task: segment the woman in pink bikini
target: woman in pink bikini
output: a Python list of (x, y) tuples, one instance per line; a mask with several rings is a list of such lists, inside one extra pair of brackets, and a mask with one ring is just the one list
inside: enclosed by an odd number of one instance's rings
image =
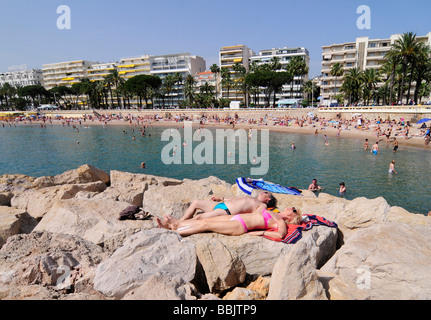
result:
[(259, 210), (253, 213), (247, 214), (240, 214), (232, 216), (219, 216), (198, 220), (187, 220), (183, 221), (177, 220), (168, 215), (165, 217), (163, 221), (157, 218), (157, 221), (160, 227), (173, 230), (177, 232), (182, 236), (186, 236), (204, 232), (214, 232), (226, 235), (235, 236), (246, 234), (259, 236), (264, 235), (273, 238), (283, 239), (287, 233), (287, 228), (286, 223), (291, 224), (300, 224), (302, 217), (298, 209), (293, 208), (287, 208), (282, 212), (277, 213), (265, 210)]

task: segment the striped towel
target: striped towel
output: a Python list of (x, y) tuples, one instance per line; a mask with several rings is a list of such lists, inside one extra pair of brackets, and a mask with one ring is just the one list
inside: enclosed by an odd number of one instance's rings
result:
[(302, 238), (302, 231), (310, 230), (313, 226), (322, 225), (330, 227), (337, 228), (338, 226), (336, 223), (315, 215), (305, 215), (306, 219), (299, 225), (287, 225), (287, 234), (284, 239), (277, 239), (265, 236), (262, 237), (278, 242), (282, 242), (288, 244), (293, 244)]
[(254, 189), (258, 189), (268, 191), (274, 193), (286, 194), (297, 195), (303, 195), (295, 188), (287, 187), (272, 183), (261, 180), (256, 180), (243, 178), (239, 178), (235, 180), (237, 184), (240, 189), (247, 194), (250, 195)]

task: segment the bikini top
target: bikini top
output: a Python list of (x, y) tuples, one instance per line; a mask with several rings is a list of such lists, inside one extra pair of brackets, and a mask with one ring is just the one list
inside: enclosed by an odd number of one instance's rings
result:
[(265, 210), (264, 211), (263, 209), (262, 214), (265, 224), (265, 228), (267, 229), (268, 227), (269, 221), (273, 219), (270, 213)]

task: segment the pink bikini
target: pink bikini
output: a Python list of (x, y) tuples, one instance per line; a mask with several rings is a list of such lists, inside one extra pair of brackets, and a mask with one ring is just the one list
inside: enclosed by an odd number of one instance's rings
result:
[[(262, 214), (265, 224), (265, 229), (268, 229), (268, 224), (272, 217), (270, 213), (264, 210), (263, 210)], [(240, 222), (244, 228), (245, 233), (247, 233), (249, 231), (246, 224), (239, 214), (234, 216), (231, 219), (231, 221), (235, 220)]]

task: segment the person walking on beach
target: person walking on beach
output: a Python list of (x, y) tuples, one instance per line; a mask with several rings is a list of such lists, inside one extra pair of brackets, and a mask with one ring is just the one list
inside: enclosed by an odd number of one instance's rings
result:
[(397, 152), (398, 148), (398, 142), (396, 138), (394, 138), (393, 145), (394, 146), (393, 151), (394, 153)]
[(389, 173), (393, 173), (397, 174), (397, 172), (395, 170), (395, 160), (392, 160), (389, 167)]
[(371, 151), (374, 155), (377, 155), (379, 150), (378, 141), (372, 146)]

